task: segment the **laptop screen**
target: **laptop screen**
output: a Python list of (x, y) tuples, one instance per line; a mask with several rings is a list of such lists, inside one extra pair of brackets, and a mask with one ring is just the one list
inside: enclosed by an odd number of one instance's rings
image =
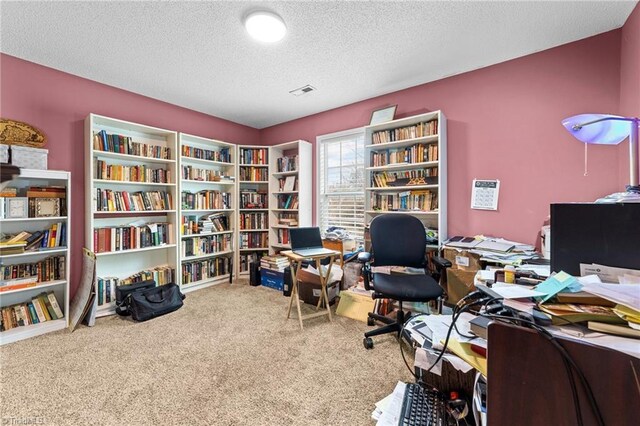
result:
[(296, 250), (312, 248), (322, 248), (322, 243), (320, 231), (319, 227), (304, 227), (300, 228), (294, 228), (290, 229), (290, 233), (291, 245), (292, 250)]

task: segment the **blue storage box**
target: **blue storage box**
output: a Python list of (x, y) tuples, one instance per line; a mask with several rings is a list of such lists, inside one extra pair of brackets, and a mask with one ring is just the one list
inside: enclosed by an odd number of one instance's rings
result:
[(284, 272), (280, 272), (264, 268), (261, 268), (261, 282), (262, 286), (268, 287), (279, 291), (283, 291)]

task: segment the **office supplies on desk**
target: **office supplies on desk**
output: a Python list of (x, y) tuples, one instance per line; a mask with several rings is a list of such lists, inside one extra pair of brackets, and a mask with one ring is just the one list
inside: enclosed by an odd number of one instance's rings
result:
[(322, 239), (320, 233), (320, 229), (317, 227), (302, 227), (300, 228), (291, 228), (290, 231), (291, 246), (294, 253), (300, 256), (315, 256), (324, 254), (328, 255), (335, 254), (334, 250), (323, 248)]

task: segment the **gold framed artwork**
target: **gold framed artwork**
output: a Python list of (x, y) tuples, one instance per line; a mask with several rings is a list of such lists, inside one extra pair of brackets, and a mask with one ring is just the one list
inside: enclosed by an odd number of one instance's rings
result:
[(60, 198), (35, 198), (34, 202), (35, 204), (35, 217), (53, 217), (60, 216)]
[(44, 146), (46, 142), (46, 136), (40, 130), (29, 124), (20, 121), (3, 118), (0, 118), (0, 143), (8, 145), (14, 145), (40, 148)]

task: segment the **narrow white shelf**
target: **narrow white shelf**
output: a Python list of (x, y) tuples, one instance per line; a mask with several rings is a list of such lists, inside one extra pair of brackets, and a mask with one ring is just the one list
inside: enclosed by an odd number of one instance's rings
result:
[(268, 229), (240, 229), (239, 232), (264, 232), (268, 231)]
[(391, 148), (398, 148), (405, 147), (417, 144), (426, 143), (437, 143), (439, 135), (431, 135), (422, 137), (391, 142), (381, 143), (377, 144), (365, 145), (365, 149), (375, 150), (385, 150)]
[(276, 177), (285, 176), (297, 175), (299, 171), (297, 170), (293, 171), (276, 172), (272, 173), (272, 176)]
[(298, 228), (298, 226), (280, 225), (272, 225), (271, 228), (282, 229), (287, 229)]
[(0, 223), (24, 222), (50, 221), (65, 221), (69, 218), (66, 216), (53, 216), (49, 217), (26, 218), (16, 218), (0, 219)]
[(235, 210), (231, 209), (191, 209), (193, 210), (186, 209), (182, 209), (182, 214), (198, 213), (207, 212), (215, 213), (216, 212), (232, 212)]
[(269, 250), (269, 247), (262, 247), (258, 248), (240, 248), (239, 250), (242, 252), (258, 251), (262, 251)]
[(282, 195), (297, 194), (300, 192), (296, 190), (297, 191), (282, 191), (272, 192), (273, 195)]
[(400, 214), (423, 215), (437, 215), (440, 213), (437, 211), (429, 211), (409, 210), (387, 211), (378, 210), (374, 211), (375, 210), (369, 210), (371, 211), (367, 211), (364, 213), (371, 214)]
[(33, 337), (40, 335), (67, 328), (67, 320), (66, 317), (60, 319), (47, 321), (42, 323), (13, 328), (6, 331), (0, 332), (0, 345), (2, 345)]
[(239, 211), (242, 212), (262, 212), (270, 210), (266, 208), (258, 208), (260, 209), (252, 208), (240, 208)]
[(230, 274), (224, 274), (219, 276), (211, 277), (201, 280), (182, 284), (181, 289), (182, 291), (187, 292), (197, 289), (209, 287), (209, 286), (221, 283), (224, 281), (228, 281)]
[(199, 237), (213, 236), (216, 235), (231, 234), (235, 231), (232, 230), (228, 230), (230, 231), (225, 231), (206, 233), (195, 234), (183, 235), (182, 234), (181, 239), (185, 239)]
[(164, 164), (175, 163), (176, 161), (172, 159), (164, 159), (156, 158), (125, 154), (111, 152), (105, 151), (93, 150), (93, 156), (96, 157), (114, 158), (114, 159), (130, 161), (145, 163), (160, 163)]
[(191, 261), (208, 258), (221, 256), (233, 253), (233, 250), (228, 250), (226, 251), (218, 252), (205, 254), (201, 255), (184, 257), (181, 260), (181, 262), (186, 262)]
[(229, 167), (234, 167), (236, 163), (233, 163), (217, 161), (202, 159), (192, 157), (184, 156), (180, 156), (180, 158), (181, 162), (185, 162), (194, 163), (212, 166)]
[(239, 183), (248, 184), (267, 184), (270, 182), (268, 181), (239, 181)]
[(298, 209), (285, 209), (275, 208), (270, 210), (280, 212), (291, 212), (296, 213), (300, 210)]
[(128, 215), (143, 216), (147, 214), (156, 213), (174, 213), (177, 211), (174, 209), (172, 210), (146, 210), (124, 211), (93, 211), (93, 215)]
[(400, 170), (418, 169), (425, 168), (437, 167), (439, 165), (438, 161), (428, 161), (430, 162), (407, 163), (397, 163), (389, 164), (382, 166), (366, 167), (366, 170), (375, 171)]
[[(241, 164), (243, 163), (239, 164), (239, 167), (254, 167), (267, 168), (270, 166), (267, 164)], [(268, 147), (264, 147), (262, 148), (266, 148)]]
[(174, 183), (163, 183), (145, 182), (123, 181), (117, 180), (97, 179), (92, 180), (95, 184), (116, 185), (121, 185), (144, 186), (161, 186), (170, 187), (177, 185)]
[(228, 180), (213, 181), (201, 180), (196, 180), (182, 179), (182, 183), (194, 184), (205, 185), (234, 185), (235, 183), (234, 181)]
[(68, 281), (64, 280), (53, 280), (55, 281), (50, 281), (38, 283), (34, 286), (12, 290), (4, 291), (0, 292), (0, 298), (5, 295), (19, 293), (28, 291), (33, 290), (40, 290), (61, 285), (66, 285)]
[(135, 253), (148, 251), (165, 249), (170, 248), (175, 248), (177, 244), (166, 244), (162, 245), (135, 249), (124, 250), (96, 253), (96, 257), (119, 255)]
[(393, 186), (385, 187), (369, 187), (365, 189), (371, 191), (392, 192), (403, 191), (408, 190), (431, 189), (437, 189), (439, 185), (435, 184), (433, 185), (417, 185), (403, 186), (399, 186), (391, 187)]
[(23, 257), (37, 256), (53, 254), (60, 253), (64, 253), (67, 251), (67, 247), (60, 247), (54, 249), (31, 251), (27, 251), (23, 253), (7, 255), (0, 255), (0, 259), (9, 259)]

